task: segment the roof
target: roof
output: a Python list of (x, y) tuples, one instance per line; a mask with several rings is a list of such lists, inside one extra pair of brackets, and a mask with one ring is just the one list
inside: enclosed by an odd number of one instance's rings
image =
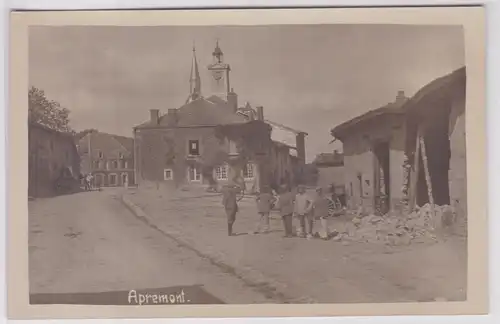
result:
[[(178, 127), (213, 126), (227, 124), (242, 123), (246, 122), (245, 117), (235, 113), (229, 105), (224, 100), (214, 96), (213, 96), (208, 99), (204, 98), (199, 98), (188, 103), (175, 110), (177, 121), (174, 126)], [(156, 127), (160, 126), (167, 127), (171, 125), (173, 115), (165, 114), (160, 117), (157, 125), (148, 121), (135, 127), (139, 128)]]
[(293, 133), (297, 135), (298, 134), (303, 134), (308, 135), (306, 132), (295, 129), (278, 123), (266, 119), (265, 122), (273, 126), (277, 128), (281, 128), (282, 129)]
[(404, 104), (398, 103), (393, 102), (386, 105), (377, 109), (372, 110), (365, 113), (343, 123), (335, 127), (331, 131), (332, 136), (337, 138), (342, 137), (343, 134), (361, 123), (380, 117), (380, 116), (392, 114), (393, 115), (404, 115), (405, 113)]
[(134, 146), (134, 139), (132, 138), (127, 137), (123, 136), (109, 134), (107, 134), (111, 136), (121, 144), (127, 151), (132, 152), (133, 152)]
[(132, 156), (133, 152), (134, 144), (134, 140), (128, 137), (111, 134), (96, 131), (94, 132), (90, 132), (80, 139), (78, 142), (81, 152), (86, 152), (88, 149), (88, 136), (91, 136), (92, 151), (97, 150), (102, 151), (106, 157), (112, 157), (120, 152), (124, 153), (125, 156)]
[[(458, 86), (462, 86), (465, 91), (466, 75), (466, 67), (462, 67), (454, 71), (429, 83), (419, 90), (408, 102), (405, 106), (410, 114), (416, 113), (421, 107), (420, 103), (428, 99), (439, 96), (444, 96), (448, 95), (449, 91), (453, 91)], [(434, 109), (434, 106), (429, 106), (430, 109)], [(444, 107), (443, 105), (438, 107)]]
[(344, 158), (342, 153), (334, 152), (332, 153), (321, 153), (317, 155), (315, 159), (312, 163), (318, 166), (342, 166), (344, 163)]

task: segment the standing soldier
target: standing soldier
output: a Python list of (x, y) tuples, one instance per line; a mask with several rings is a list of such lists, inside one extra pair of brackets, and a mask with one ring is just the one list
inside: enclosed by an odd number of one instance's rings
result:
[[(312, 202), (311, 198), (307, 194), (304, 186), (300, 185), (297, 189), (298, 193), (295, 197), (295, 207), (294, 214), (298, 217), (300, 225), (299, 232), (299, 237), (306, 237), (309, 239), (313, 238), (312, 233), (314, 221), (313, 220), (313, 216), (311, 212), (312, 208)], [(307, 230), (307, 235), (305, 234)]]
[(330, 200), (325, 196), (321, 187), (318, 187), (316, 190), (317, 195), (314, 201), (313, 205), (313, 209), (314, 219), (319, 220), (321, 225), (321, 230), (319, 234), (322, 239), (328, 239), (328, 221), (327, 217), (329, 216), (329, 206)]
[(280, 195), (278, 200), (278, 204), (280, 212), (283, 222), (285, 233), (284, 237), (287, 238), (293, 237), (293, 232), (292, 227), (293, 223), (294, 201), (295, 196), (293, 194), (289, 189), (288, 185), (282, 185)]
[(264, 187), (261, 193), (259, 193), (256, 200), (257, 202), (257, 207), (259, 215), (260, 216), (255, 230), (249, 234), (266, 233), (269, 231), (270, 227), (269, 221), (269, 217), (272, 206), (274, 204), (275, 200), (274, 196), (273, 196), (269, 187)]
[(222, 203), (224, 207), (226, 213), (228, 226), (228, 236), (232, 236), (233, 234), (232, 228), (234, 223), (236, 219), (236, 215), (238, 211), (238, 208), (236, 196), (236, 186), (232, 185), (225, 185), (222, 191), (223, 197)]

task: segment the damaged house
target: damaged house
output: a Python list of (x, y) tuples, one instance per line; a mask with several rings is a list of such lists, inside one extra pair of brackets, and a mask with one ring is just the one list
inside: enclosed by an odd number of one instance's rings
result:
[(421, 89), (408, 103), (406, 108), (407, 114), (406, 153), (410, 162), (408, 189), (410, 207), (422, 206), (428, 203), (439, 205), (452, 205), (458, 215), (466, 219), (467, 201), (465, 113), (466, 81), (466, 69), (463, 67), (446, 76), (436, 79)]
[[(283, 183), (294, 184), (297, 172), (305, 162), (305, 133), (264, 119), (264, 110), (262, 106), (253, 108), (248, 103), (243, 107), (238, 107), (238, 97), (229, 83), (230, 65), (224, 62), (222, 51), (217, 43), (212, 56), (214, 62), (207, 67), (211, 77), (209, 87), (212, 95), (206, 98), (202, 94), (198, 64), (194, 49), (192, 63), (189, 94), (185, 104), (178, 108), (169, 108), (166, 114), (161, 114), (158, 109), (150, 109), (150, 119), (134, 128), (135, 175), (138, 186), (158, 188), (163, 187), (183, 188), (190, 187), (208, 187), (218, 191), (223, 184), (235, 182), (244, 183), (247, 192), (258, 192), (263, 185), (274, 186)], [(266, 147), (261, 147), (250, 142), (266, 143)], [(237, 132), (246, 136), (227, 136)], [(243, 160), (242, 151), (246, 153)]]
[(395, 101), (384, 106), (347, 121), (331, 130), (331, 135), (343, 143), (343, 152), (344, 174), (346, 203), (348, 208), (356, 209), (362, 206), (365, 211), (371, 213), (385, 213), (390, 209), (395, 209), (399, 208), (404, 197), (402, 189), (404, 178), (405, 123), (406, 121), (404, 105), (408, 100), (402, 91), (399, 91)]

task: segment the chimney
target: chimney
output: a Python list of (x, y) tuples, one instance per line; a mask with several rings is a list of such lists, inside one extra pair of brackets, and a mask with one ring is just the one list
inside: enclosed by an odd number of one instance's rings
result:
[(299, 160), (302, 164), (305, 164), (305, 133), (301, 132), (296, 135), (296, 142), (297, 156)]
[(170, 126), (174, 126), (177, 124), (178, 118), (177, 113), (177, 109), (173, 108), (175, 109), (168, 109), (168, 114), (167, 112), (168, 119), (167, 117), (168, 125)]
[(233, 88), (230, 89), (232, 90), (228, 93), (227, 97), (227, 101), (230, 106), (233, 110), (233, 112), (236, 112), (238, 108), (238, 97)]
[(150, 120), (152, 124), (157, 125), (159, 122), (159, 110), (157, 109), (150, 109)]
[(399, 90), (397, 94), (395, 103), (397, 104), (401, 104), (405, 102), (407, 100), (407, 96), (406, 98), (404, 91)]
[(257, 120), (259, 120), (263, 121), (264, 119), (264, 117), (263, 106), (258, 106), (256, 107), (257, 113)]

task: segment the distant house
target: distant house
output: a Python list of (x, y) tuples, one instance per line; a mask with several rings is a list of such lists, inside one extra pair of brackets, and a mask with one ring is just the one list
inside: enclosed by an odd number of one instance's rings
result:
[(29, 147), (29, 166), (28, 195), (32, 197), (48, 197), (57, 194), (56, 186), (56, 182), (61, 176), (78, 179), (80, 171), (80, 162), (78, 153), (72, 135), (67, 133), (56, 131), (37, 123), (29, 123), (28, 129)]
[(424, 143), (428, 170), (433, 202), (438, 205), (451, 205), (455, 207), (458, 215), (465, 218), (467, 210), (467, 199), (465, 113), (466, 83), (466, 69), (463, 67), (450, 74), (437, 79), (426, 85), (407, 104), (406, 150), (410, 163), (409, 189), (410, 205), (423, 205), (430, 202), (429, 192), (425, 172), (422, 145)]
[(112, 187), (128, 185), (132, 185), (135, 183), (134, 168), (134, 142), (132, 138), (125, 137), (96, 131), (91, 131), (78, 140), (78, 150), (81, 157), (81, 168), (83, 175), (91, 172), (94, 176), (94, 182), (96, 186), (103, 187)]
[[(149, 119), (134, 128), (136, 164), (135, 168), (138, 187), (210, 187), (215, 188), (241, 177), (249, 191), (254, 192), (261, 190), (263, 181), (272, 186), (282, 183), (293, 183), (297, 172), (305, 162), (305, 138), (307, 134), (264, 119), (264, 111), (262, 106), (253, 108), (248, 103), (243, 107), (238, 107), (238, 97), (229, 83), (230, 66), (223, 61), (223, 54), (218, 44), (212, 54), (213, 64), (208, 65), (208, 71), (212, 77), (209, 85), (212, 95), (205, 97), (201, 95), (201, 82), (196, 55), (193, 49), (190, 90), (186, 103), (178, 108), (170, 108), (164, 115), (157, 109), (151, 109)], [(266, 160), (266, 174), (259, 170), (257, 160), (248, 160), (242, 170), (222, 159), (217, 155), (227, 155), (234, 160), (239, 156), (238, 143), (226, 138), (223, 142), (216, 135), (217, 127), (231, 125), (238, 127), (251, 123), (255, 124), (266, 124), (271, 131), (270, 137), (272, 144), (262, 155)]]
[(332, 153), (322, 153), (317, 155), (313, 163), (318, 170), (318, 174), (317, 185), (322, 188), (331, 188), (333, 184), (333, 188), (337, 194), (342, 195), (345, 193), (344, 166), (344, 159), (343, 154), (336, 150)]
[(399, 91), (395, 101), (377, 109), (368, 112), (344, 123), (331, 130), (331, 135), (343, 142), (344, 166), (347, 207), (355, 209), (362, 205), (366, 211), (371, 212), (378, 210), (383, 213), (391, 209), (398, 209), (405, 198), (402, 188), (404, 182), (405, 142), (405, 128), (406, 118), (405, 111), (402, 107), (408, 100), (402, 91)]

